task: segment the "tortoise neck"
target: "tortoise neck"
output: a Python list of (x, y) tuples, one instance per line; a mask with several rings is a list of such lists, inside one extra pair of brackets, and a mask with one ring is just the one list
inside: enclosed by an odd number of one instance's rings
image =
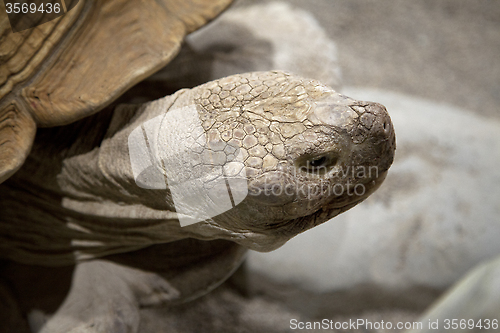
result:
[[(66, 204), (80, 211), (87, 209), (81, 206), (90, 203), (106, 203), (105, 208), (107, 204), (117, 205), (117, 214), (118, 208), (143, 206), (156, 210), (167, 211), (173, 211), (173, 206), (169, 190), (165, 187), (161, 189), (150, 189), (141, 187), (137, 183), (132, 169), (129, 142), (129, 138), (132, 132), (138, 128), (145, 122), (169, 110), (188, 96), (185, 90), (159, 100), (140, 105), (120, 105), (115, 108), (105, 134), (99, 145), (87, 152), (65, 157), (60, 171), (57, 176), (57, 186), (64, 196), (68, 198)], [(79, 133), (86, 136), (91, 134)]]

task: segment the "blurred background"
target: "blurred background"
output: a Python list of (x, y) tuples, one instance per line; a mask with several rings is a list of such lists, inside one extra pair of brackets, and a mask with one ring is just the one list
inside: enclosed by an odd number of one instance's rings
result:
[[(362, 204), (324, 224), (296, 237), (279, 249), (270, 253), (250, 253), (245, 264), (232, 279), (208, 296), (184, 308), (164, 310), (144, 310), (143, 330), (152, 329), (155, 317), (172, 318), (179, 316), (199, 318), (201, 312), (207, 317), (205, 331), (222, 332), (231, 327), (237, 332), (291, 332), (290, 320), (308, 321), (324, 319), (341, 320), (363, 318), (374, 321), (414, 321), (445, 291), (475, 266), (500, 254), (500, 2), (492, 0), (429, 0), (409, 1), (387, 0), (293, 0), (274, 2), (259, 0), (240, 0), (211, 24), (190, 36), (186, 45), (201, 57), (197, 62), (210, 79), (248, 70), (284, 69), (322, 80), (352, 98), (380, 102), (387, 107), (396, 129), (397, 145), (395, 162), (380, 190)], [(341, 332), (385, 332), (365, 329)]]

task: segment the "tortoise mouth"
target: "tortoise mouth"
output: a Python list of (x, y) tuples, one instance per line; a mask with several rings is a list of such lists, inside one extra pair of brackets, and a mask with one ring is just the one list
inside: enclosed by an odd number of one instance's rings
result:
[(270, 224), (267, 230), (270, 233), (254, 233), (250, 236), (247, 235), (244, 240), (237, 242), (252, 250), (260, 252), (270, 252), (279, 248), (292, 238), (299, 234), (325, 222), (360, 203), (363, 199), (353, 202), (352, 202), (340, 208), (320, 208), (319, 210), (312, 214), (281, 222), (272, 224)]
[(284, 222), (280, 234), (290, 239), (299, 234), (315, 227), (321, 224), (326, 222), (344, 212), (352, 208), (364, 200), (366, 198), (360, 198), (341, 207), (323, 207), (318, 210), (314, 213), (309, 215), (300, 217)]
[[(340, 214), (345, 212), (362, 202), (380, 187), (387, 175), (387, 171), (385, 171), (376, 179), (369, 184), (365, 194), (356, 198), (345, 204), (341, 205), (332, 200), (330, 203), (320, 208), (312, 214), (298, 217), (293, 219), (270, 224), (267, 225), (266, 233), (272, 238), (278, 236), (280, 240), (283, 244), (290, 239), (299, 234), (326, 222)], [(269, 251), (271, 250), (266, 250), (254, 249), (258, 251)]]

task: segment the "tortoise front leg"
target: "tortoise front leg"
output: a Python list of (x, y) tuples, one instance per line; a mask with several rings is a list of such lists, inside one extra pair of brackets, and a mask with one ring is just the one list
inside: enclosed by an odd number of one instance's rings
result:
[(185, 302), (205, 294), (227, 279), (239, 266), (244, 258), (246, 249), (234, 243), (225, 240), (203, 241), (192, 239), (186, 239), (174, 242), (155, 245), (132, 252), (107, 256), (103, 259), (80, 263), (76, 266), (73, 276), (71, 288), (65, 300), (54, 315), (43, 327), (40, 333), (90, 333), (137, 332), (140, 323), (139, 308), (144, 307)]
[(53, 316), (41, 329), (40, 333), (85, 333), (137, 332), (140, 320), (139, 313), (139, 305), (157, 302), (167, 302), (178, 297), (178, 291), (171, 287), (168, 282), (157, 274), (146, 272), (104, 260), (96, 260), (78, 264), (73, 275), (72, 286), (64, 302)]

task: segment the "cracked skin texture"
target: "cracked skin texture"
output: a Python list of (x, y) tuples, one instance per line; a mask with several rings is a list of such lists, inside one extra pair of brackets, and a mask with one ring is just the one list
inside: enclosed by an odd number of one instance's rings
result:
[[(295, 235), (324, 222), (358, 204), (380, 186), (393, 160), (395, 148), (395, 134), (388, 114), (383, 106), (377, 103), (357, 101), (342, 95), (316, 81), (277, 71), (235, 75), (207, 83), (192, 89), (185, 89), (165, 98), (142, 105), (122, 105), (113, 110), (105, 111), (67, 126), (40, 130), (32, 153), (21, 170), (0, 187), (0, 254), (5, 258), (29, 264), (57, 266), (143, 248), (155, 244), (170, 243), (186, 239), (210, 240), (223, 239), (260, 251), (270, 251), (280, 246)], [(154, 190), (141, 188), (135, 183), (128, 152), (127, 139), (131, 132), (146, 121), (169, 111), (195, 104), (206, 138), (206, 147), (214, 147), (223, 142), (242, 151), (249, 193), (243, 201), (232, 209), (205, 221), (180, 228), (169, 189)], [(186, 136), (177, 139), (185, 140), (191, 127), (180, 118), (178, 130), (182, 133), (185, 125)], [(273, 191), (273, 186), (284, 189), (289, 191)]]

